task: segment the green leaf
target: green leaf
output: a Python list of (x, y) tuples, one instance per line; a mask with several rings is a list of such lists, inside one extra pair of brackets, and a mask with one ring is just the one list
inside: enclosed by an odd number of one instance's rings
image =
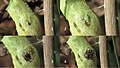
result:
[(17, 31), (18, 33), (18, 35), (26, 35), (24, 36), (29, 35), (37, 35), (37, 36), (41, 34), (41, 30), (39, 20), (38, 19), (29, 7), (23, 0), (10, 0), (10, 2), (6, 10), (7, 10), (10, 15), (15, 22)]
[(94, 13), (89, 7), (86, 3), (85, 0), (60, 0), (60, 8), (63, 14), (66, 18), (68, 21), (70, 26), (70, 30), (73, 36), (80, 35), (84, 36), (93, 35), (97, 35), (101, 34), (100, 24), (98, 20), (98, 18)]
[(35, 48), (30, 42), (31, 41), (28, 41), (26, 37), (20, 36), (4, 36), (2, 40), (1, 40), (4, 44), (10, 53), (12, 57), (14, 66), (16, 68), (31, 67), (40, 67), (40, 61), (39, 56), (36, 49)]
[(96, 67), (97, 63), (96, 65), (97, 62), (97, 59), (95, 50), (91, 47), (91, 44), (90, 46), (84, 37), (76, 36), (70, 36), (69, 40), (67, 42), (73, 53), (74, 53), (75, 57), (78, 67), (79, 68), (93, 67)]

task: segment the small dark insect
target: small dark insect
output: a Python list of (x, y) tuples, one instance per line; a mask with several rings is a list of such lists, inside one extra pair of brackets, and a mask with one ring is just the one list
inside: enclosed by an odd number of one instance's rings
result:
[(88, 59), (91, 59), (92, 58), (94, 54), (93, 50), (89, 49), (85, 51), (87, 52), (84, 53), (84, 57)]
[(23, 52), (22, 56), (23, 56), (26, 61), (31, 61), (31, 55), (27, 52)]

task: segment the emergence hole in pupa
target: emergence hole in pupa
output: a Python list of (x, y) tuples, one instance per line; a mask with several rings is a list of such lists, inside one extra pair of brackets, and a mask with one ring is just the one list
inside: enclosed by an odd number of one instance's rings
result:
[(85, 51), (87, 52), (84, 53), (84, 57), (88, 59), (88, 60), (92, 58), (94, 54), (93, 50), (89, 49)]
[(23, 56), (26, 61), (31, 61), (31, 55), (27, 52), (23, 52), (22, 56)]

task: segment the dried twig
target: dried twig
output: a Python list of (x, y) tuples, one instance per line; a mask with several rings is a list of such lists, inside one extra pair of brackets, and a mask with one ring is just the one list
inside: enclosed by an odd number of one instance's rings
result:
[(53, 42), (53, 37), (51, 36), (44, 36), (43, 38), (44, 42), (43, 43), (44, 57), (44, 63), (46, 68), (49, 67), (54, 67), (53, 60), (53, 45), (52, 47), (53, 43), (52, 40)]
[(116, 49), (117, 45), (115, 42), (116, 37), (114, 37), (112, 36), (113, 45), (114, 49), (114, 54), (115, 52), (116, 61), (119, 68), (120, 66), (118, 56), (117, 51), (117, 47)]
[(53, 28), (53, 16), (52, 3), (53, 0), (44, 0), (44, 19), (45, 31), (45, 35), (49, 36), (53, 36), (54, 35)]
[(106, 31), (106, 35), (111, 36), (112, 35), (116, 35), (116, 20), (115, 7), (115, 0), (104, 0), (104, 4), (105, 14), (105, 25)]
[(119, 57), (120, 57), (120, 36), (116, 37), (115, 38), (116, 50)]
[(44, 0), (44, 19), (45, 31), (45, 35), (47, 35), (43, 37), (44, 43), (43, 42), (44, 56), (44, 60), (45, 64), (44, 62), (45, 66), (46, 67), (54, 67), (53, 60), (53, 37), (52, 36), (54, 35), (53, 28), (53, 15), (52, 10), (53, 12), (52, 7), (52, 1), (54, 0)]
[(106, 47), (107, 49), (106, 42), (106, 36), (99, 36), (99, 48), (100, 56), (101, 68), (108, 68), (107, 53)]

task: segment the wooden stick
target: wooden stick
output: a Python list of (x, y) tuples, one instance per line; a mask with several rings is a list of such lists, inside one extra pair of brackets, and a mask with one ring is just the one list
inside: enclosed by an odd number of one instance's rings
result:
[(53, 13), (52, 4), (53, 6), (52, 1), (54, 0), (44, 0), (44, 19), (45, 31), (45, 35), (47, 35), (43, 37), (43, 44), (44, 58), (44, 64), (46, 68), (49, 67), (54, 67), (53, 60), (53, 37), (52, 36), (54, 35), (53, 28)]
[(116, 40), (115, 41), (116, 37), (112, 36), (113, 45), (114, 49), (114, 53), (115, 53), (116, 60), (118, 67), (120, 67), (118, 55), (117, 51), (117, 47)]
[(104, 4), (105, 14), (105, 21), (106, 35), (108, 36), (115, 35), (116, 37), (116, 20), (115, 7), (115, 0), (104, 0)]
[(120, 36), (119, 36), (115, 37), (115, 38), (116, 50), (119, 57), (120, 57)]
[(49, 36), (53, 36), (54, 35), (53, 28), (53, 11), (52, 6), (53, 8), (52, 3), (53, 0), (44, 0), (44, 19), (45, 31), (45, 35)]
[(106, 47), (107, 49), (106, 40), (106, 36), (99, 36), (99, 48), (100, 56), (101, 68), (108, 68), (107, 53)]
[(54, 39), (53, 38), (52, 36), (43, 36), (43, 40), (44, 40), (43, 44), (44, 56), (44, 64), (46, 68), (49, 67), (54, 67), (53, 60), (53, 45), (52, 47), (53, 43), (54, 42), (50, 42)]

